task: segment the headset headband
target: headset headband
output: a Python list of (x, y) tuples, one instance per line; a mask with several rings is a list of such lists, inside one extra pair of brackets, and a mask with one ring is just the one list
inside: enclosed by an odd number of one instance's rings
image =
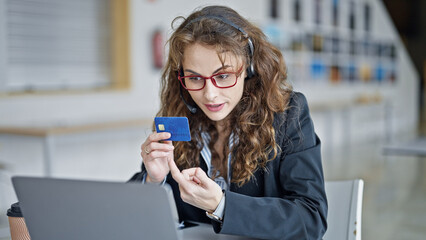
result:
[(202, 19), (215, 19), (220, 21), (233, 27), (239, 31), (244, 35), (244, 37), (248, 38), (248, 34), (240, 27), (232, 22), (228, 20), (227, 19), (220, 16), (212, 15), (203, 15), (205, 16), (200, 16), (196, 18), (195, 18), (188, 23), (187, 26)]

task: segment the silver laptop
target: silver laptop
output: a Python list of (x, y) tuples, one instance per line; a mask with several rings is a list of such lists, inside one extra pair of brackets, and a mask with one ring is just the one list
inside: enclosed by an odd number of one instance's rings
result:
[(154, 184), (144, 184), (109, 182), (75, 180), (29, 177), (13, 177), (12, 181), (32, 240), (76, 240), (92, 240), (97, 239), (110, 240), (124, 239), (128, 240), (137, 239), (169, 239), (173, 240), (182, 238), (182, 234), (177, 225), (177, 213), (171, 190)]

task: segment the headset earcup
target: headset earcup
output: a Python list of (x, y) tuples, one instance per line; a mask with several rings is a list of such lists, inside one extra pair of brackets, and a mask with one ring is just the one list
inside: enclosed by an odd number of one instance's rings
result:
[(247, 75), (247, 79), (248, 79), (252, 78), (255, 74), (255, 72), (253, 64), (254, 46), (254, 45), (250, 37), (247, 38), (248, 44), (248, 48), (250, 61), (249, 65), (246, 70)]
[(252, 78), (255, 74), (254, 67), (252, 63), (249, 63), (251, 64), (247, 67), (246, 71), (247, 75), (247, 79), (248, 79)]

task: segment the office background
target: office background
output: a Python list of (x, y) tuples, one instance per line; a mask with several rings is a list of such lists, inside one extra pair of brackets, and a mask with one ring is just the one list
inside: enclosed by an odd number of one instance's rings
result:
[[(4, 212), (16, 199), (9, 178), (14, 175), (47, 176), (119, 181), (126, 181), (140, 166), (140, 145), (151, 130), (151, 121), (159, 106), (159, 81), (166, 51), (162, 47), (171, 31), (170, 23), (178, 15), (186, 16), (196, 8), (210, 4), (221, 4), (230, 6), (262, 28), (274, 44), (282, 50), (288, 66), (289, 78), (295, 89), (304, 93), (308, 99), (316, 130), (323, 143), (323, 161), (326, 180), (363, 178), (365, 182), (362, 233), (363, 239), (422, 239), (426, 233), (426, 189), (424, 157), (418, 155), (385, 153), (386, 148), (417, 140), (425, 130), (424, 101), (422, 93), (424, 89), (425, 40), (425, 17), (420, 14), (425, 8), (425, 1), (379, 0), (278, 0), (262, 1), (250, 0), (214, 1), (118, 0), (66, 1), (36, 0), (30, 1), (0, 0), (0, 130), (0, 212)], [(4, 213), (0, 218), (0, 237), (7, 237), (7, 219)]]

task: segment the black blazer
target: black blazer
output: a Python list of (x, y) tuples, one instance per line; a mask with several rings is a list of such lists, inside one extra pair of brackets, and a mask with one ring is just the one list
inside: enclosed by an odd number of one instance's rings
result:
[[(231, 183), (230, 190), (225, 192), (226, 197), (223, 224), (221, 225), (207, 218), (204, 211), (182, 201), (178, 185), (169, 174), (166, 181), (172, 187), (180, 219), (202, 222), (212, 222), (215, 233), (231, 234), (264, 239), (322, 239), (327, 227), (327, 201), (325, 191), (320, 149), (320, 140), (315, 134), (306, 99), (301, 93), (293, 93), (288, 108), (285, 112), (276, 114), (273, 124), (276, 132), (276, 141), (282, 150), (274, 160), (268, 162), (266, 170), (260, 169), (255, 172), (252, 180), (241, 187)], [(142, 171), (133, 176), (129, 181), (140, 181), (146, 172), (142, 163)], [(200, 167), (207, 172), (207, 167), (204, 162), (200, 160)]]

